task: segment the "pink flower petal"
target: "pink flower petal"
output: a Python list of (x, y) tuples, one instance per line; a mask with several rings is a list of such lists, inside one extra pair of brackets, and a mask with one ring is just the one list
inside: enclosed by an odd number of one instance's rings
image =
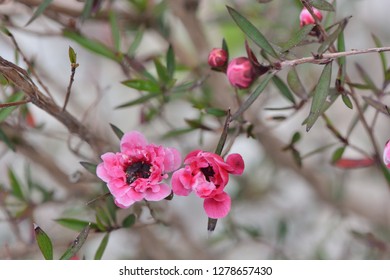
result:
[(177, 195), (184, 196), (188, 196), (191, 192), (192, 190), (190, 185), (191, 179), (192, 178), (191, 173), (189, 173), (183, 168), (173, 173), (171, 183), (172, 187), (172, 191)]
[(121, 140), (120, 144), (120, 148), (123, 153), (131, 152), (134, 148), (142, 148), (146, 146), (148, 144), (146, 138), (140, 132), (136, 131), (125, 133)]
[(229, 173), (233, 174), (240, 175), (243, 173), (245, 165), (241, 155), (239, 154), (230, 154), (227, 158), (226, 162), (231, 168), (231, 170), (229, 170)]
[(149, 201), (159, 201), (165, 198), (170, 195), (171, 191), (168, 185), (167, 185), (163, 183), (156, 185), (151, 188), (147, 189), (145, 193), (145, 199)]
[(225, 217), (229, 212), (231, 207), (231, 199), (229, 195), (224, 192), (219, 194), (213, 198), (208, 198), (204, 200), (204, 208), (206, 213), (209, 218), (213, 218), (216, 219)]
[(390, 140), (388, 141), (387, 141), (384, 149), (383, 156), (383, 160), (385, 164), (389, 169), (390, 167)]
[(97, 167), (96, 171), (96, 175), (102, 180), (107, 183), (111, 178), (111, 176), (109, 175), (104, 167), (104, 163), (100, 163)]
[(164, 150), (165, 154), (164, 161), (164, 168), (165, 172), (171, 172), (179, 168), (181, 164), (181, 155), (178, 150), (177, 150), (174, 148), (165, 148)]

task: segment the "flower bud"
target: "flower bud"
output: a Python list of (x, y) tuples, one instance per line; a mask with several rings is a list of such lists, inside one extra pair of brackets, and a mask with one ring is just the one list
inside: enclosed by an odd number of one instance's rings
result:
[(235, 87), (242, 89), (248, 88), (252, 83), (254, 80), (255, 76), (255, 72), (253, 67), (249, 59), (245, 57), (239, 57), (232, 60), (231, 61), (228, 66), (227, 71), (227, 77), (230, 83)]
[[(309, 24), (315, 24), (315, 20), (307, 9), (304, 7), (301, 12), (299, 17), (300, 21), (300, 26), (302, 27)], [(312, 8), (312, 9), (314, 13), (321, 22), (322, 18), (323, 17), (321, 12), (315, 8)]]
[(223, 49), (217, 48), (213, 48), (209, 54), (208, 59), (208, 63), (211, 67), (215, 68), (219, 68), (224, 66), (226, 65), (228, 60), (228, 56), (227, 52)]
[(389, 169), (390, 167), (390, 139), (386, 144), (384, 150), (383, 156), (383, 160), (385, 164)]

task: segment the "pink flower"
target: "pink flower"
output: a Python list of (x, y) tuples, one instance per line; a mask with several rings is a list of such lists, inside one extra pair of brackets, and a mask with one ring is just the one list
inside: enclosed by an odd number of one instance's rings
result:
[(229, 64), (227, 70), (227, 77), (232, 86), (242, 89), (244, 89), (250, 87), (250, 86), (254, 80), (255, 76), (255, 72), (253, 67), (249, 59), (245, 57), (240, 57), (233, 59)]
[(225, 217), (231, 209), (231, 201), (230, 197), (224, 190), (229, 180), (229, 174), (242, 175), (244, 168), (244, 163), (240, 154), (230, 154), (225, 162), (222, 157), (216, 154), (199, 150), (195, 150), (188, 154), (184, 161), (185, 167), (180, 169), (173, 173), (172, 178), (172, 190), (176, 195), (187, 196), (193, 191), (196, 195), (204, 200), (204, 208), (208, 217), (217, 219)]
[[(301, 12), (299, 17), (300, 21), (300, 26), (302, 27), (309, 24), (315, 24), (315, 20), (306, 8), (307, 7), (304, 7)], [(322, 19), (322, 13), (318, 10), (314, 8), (312, 8), (314, 13), (321, 22)]]
[(389, 169), (390, 167), (390, 139), (386, 144), (384, 149), (383, 160), (385, 164)]
[(224, 66), (226, 65), (228, 60), (228, 56), (227, 52), (223, 49), (217, 48), (213, 48), (209, 54), (208, 59), (208, 63), (211, 67), (215, 68), (219, 68)]
[(101, 158), (104, 161), (97, 166), (97, 176), (105, 182), (109, 190), (113, 196), (118, 207), (127, 208), (136, 202), (145, 199), (151, 201), (158, 201), (163, 199), (169, 195), (171, 191), (168, 185), (161, 181), (169, 176), (166, 173), (176, 170), (181, 165), (181, 156), (177, 150), (173, 148), (166, 148), (152, 144), (148, 144), (147, 141), (141, 133), (136, 131), (132, 131), (125, 134), (122, 138), (120, 144), (120, 152), (115, 153), (109, 152), (102, 155)]

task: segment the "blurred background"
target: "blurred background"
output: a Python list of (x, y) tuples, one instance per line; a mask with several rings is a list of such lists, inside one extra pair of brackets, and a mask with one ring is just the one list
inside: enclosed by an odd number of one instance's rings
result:
[[(2, 0), (0, 4), (0, 25), (12, 33), (17, 45), (5, 31), (0, 36), (0, 56), (26, 69), (32, 67), (37, 75), (30, 74), (38, 87), (46, 93), (37, 76), (48, 89), (55, 103), (63, 107), (71, 72), (68, 51), (71, 46), (77, 54), (77, 67), (67, 110), (106, 144), (101, 152), (118, 150), (119, 141), (111, 129), (110, 123), (124, 131), (139, 130), (152, 142), (177, 147), (184, 155), (195, 148), (214, 151), (222, 130), (223, 119), (204, 113), (204, 108), (237, 109), (235, 92), (223, 73), (211, 71), (206, 59), (211, 48), (220, 46), (224, 37), (231, 57), (245, 56), (245, 36), (229, 15), (225, 5), (233, 7), (252, 22), (274, 44), (286, 42), (299, 28), (300, 1), (274, 1), (234, 0), (229, 1), (167, 0), (130, 0), (92, 1), (54, 0), (40, 16), (26, 26), (42, 0)], [(115, 211), (119, 221), (133, 212), (138, 219), (132, 227), (112, 230), (102, 259), (385, 259), (389, 257), (390, 196), (389, 187), (378, 166), (345, 170), (331, 164), (332, 155), (342, 144), (329, 130), (321, 118), (308, 133), (302, 123), (311, 109), (308, 102), (299, 110), (267, 110), (291, 106), (271, 82), (244, 117), (253, 127), (253, 137), (248, 137), (245, 131), (229, 138), (230, 153), (237, 152), (243, 156), (246, 166), (243, 176), (231, 176), (226, 190), (232, 197), (232, 209), (229, 216), (219, 221), (213, 234), (207, 233), (207, 217), (203, 210), (202, 201), (194, 195), (146, 205), (141, 203), (133, 207)], [(3, 140), (0, 144), (0, 259), (43, 259), (34, 237), (33, 223), (40, 226), (53, 241), (55, 259), (59, 257), (79, 233), (55, 220), (66, 218), (95, 221), (96, 209), (87, 203), (104, 193), (101, 182), (82, 167), (80, 161), (99, 163), (100, 154), (45, 111), (30, 103), (1, 120), (0, 129), (15, 143), (15, 152)], [(372, 35), (377, 36), (383, 46), (390, 46), (388, 0), (339, 0), (333, 2), (336, 13), (323, 12), (325, 26), (352, 15), (344, 32), (346, 50), (376, 47)], [(120, 83), (138, 75), (134, 69), (140, 64), (153, 75), (157, 75), (153, 62), (157, 58), (164, 61), (169, 44), (174, 48), (176, 63), (175, 79), (177, 84), (194, 83), (167, 102), (155, 100), (118, 109), (116, 107), (136, 99), (141, 93)], [(386, 90), (380, 56), (375, 53), (347, 57), (347, 73), (354, 84), (370, 84), (367, 75), (383, 94), (382, 101), (386, 104)], [(349, 110), (339, 97), (326, 113), (338, 130), (345, 136), (357, 114), (356, 106)], [(387, 117), (369, 108), (364, 112), (379, 147), (383, 148), (390, 135)], [(371, 156), (375, 153), (371, 140), (363, 126), (359, 122), (350, 134), (349, 142)], [(296, 67), (306, 91), (311, 91), (317, 82), (323, 66), (305, 64)], [(78, 258), (93, 259), (105, 233), (91, 231), (84, 245), (77, 254)], [(302, 167), (298, 165), (289, 150), (283, 151), (295, 133), (300, 133), (301, 139), (295, 146), (302, 158)], [(318, 43), (295, 47), (291, 52), (297, 57), (311, 56), (318, 47)], [(23, 202), (11, 195), (16, 180), (29, 200)], [(126, 53), (128, 60), (119, 62), (104, 53), (104, 49)], [(11, 90), (2, 76), (1, 104), (6, 101)], [(357, 159), (363, 156), (354, 149), (347, 147), (343, 157)], [(359, 98), (372, 95), (370, 89), (363, 86), (355, 90)], [(266, 63), (256, 45), (250, 44), (260, 61)], [(116, 22), (120, 41), (116, 38), (112, 22)], [(288, 69), (279, 72), (279, 77), (285, 80)], [(207, 129), (190, 125), (200, 121)], [(365, 76), (358, 70), (357, 63), (364, 69)], [(239, 93), (244, 100), (248, 93), (243, 91)], [(89, 2), (93, 9), (85, 11)], [(158, 219), (151, 216), (151, 207)]]

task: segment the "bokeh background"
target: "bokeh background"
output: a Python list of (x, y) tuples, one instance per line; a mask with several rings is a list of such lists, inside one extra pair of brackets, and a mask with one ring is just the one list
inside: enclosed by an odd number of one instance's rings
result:
[[(251, 108), (246, 117), (254, 123), (255, 139), (242, 134), (233, 140), (230, 152), (241, 153), (247, 166), (242, 177), (232, 177), (226, 190), (234, 197), (230, 215), (219, 221), (215, 232), (209, 234), (201, 200), (192, 195), (152, 204), (153, 209), (168, 225), (153, 222), (149, 209), (143, 205), (118, 211), (118, 218), (133, 212), (139, 213), (139, 221), (131, 228), (112, 231), (102, 259), (385, 259), (389, 257), (388, 244), (390, 237), (390, 191), (378, 167), (346, 170), (331, 165), (332, 154), (340, 145), (320, 119), (307, 134), (302, 123), (310, 109), (309, 105), (294, 113), (290, 111), (270, 111), (265, 109), (289, 106), (287, 102), (271, 84)], [(215, 106), (223, 109), (236, 108), (234, 93), (223, 74), (211, 71), (207, 63), (208, 52), (213, 47), (219, 47), (225, 37), (232, 58), (245, 55), (244, 35), (228, 14), (226, 5), (234, 7), (254, 23), (269, 40), (276, 43), (283, 42), (299, 29), (300, 2), (276, 0), (263, 4), (253, 0), (209, 1), (183, 0), (149, 1), (146, 12), (137, 11), (132, 1), (102, 1), (101, 11), (113, 10), (118, 14), (121, 31), (121, 50), (128, 50), (138, 33), (144, 34), (134, 55), (153, 73), (151, 58), (164, 55), (170, 42), (174, 47), (178, 69), (175, 75), (180, 82), (196, 80), (203, 81), (201, 86), (186, 94), (185, 98), (175, 100), (161, 107), (163, 117), (142, 123), (143, 106), (136, 106), (120, 109), (114, 107), (137, 98), (140, 93), (120, 83), (130, 77), (121, 65), (91, 51), (61, 34), (65, 26), (74, 25), (86, 36), (114, 49), (109, 21), (98, 13), (80, 21), (85, 2), (72, 0), (55, 0), (45, 13), (25, 27), (41, 0), (0, 1), (0, 25), (9, 29), (27, 58), (34, 62), (35, 70), (47, 86), (58, 104), (63, 104), (70, 74), (68, 51), (70, 45), (76, 52), (79, 65), (67, 110), (108, 143), (111, 149), (117, 149), (119, 143), (109, 124), (113, 124), (125, 131), (141, 130), (150, 141), (176, 147), (184, 154), (196, 148), (214, 151), (221, 131), (196, 131), (169, 138), (163, 137), (169, 130), (186, 127), (185, 119), (197, 118), (199, 111), (188, 100), (188, 95), (201, 96), (207, 93)], [(0, 127), (8, 127), (30, 145), (14, 152), (0, 142), (0, 183), (3, 190), (9, 189), (9, 169), (13, 170), (23, 185), (27, 184), (26, 173), (30, 172), (32, 180), (53, 193), (53, 199), (41, 204), (39, 195), (30, 197), (36, 203), (24, 217), (17, 216), (21, 208), (17, 201), (2, 198), (0, 208), (0, 259), (43, 259), (34, 238), (33, 223), (37, 224), (51, 237), (57, 259), (78, 233), (57, 223), (56, 219), (67, 217), (93, 221), (95, 212), (85, 204), (102, 193), (99, 181), (83, 169), (79, 162), (85, 160), (98, 163), (99, 157), (75, 135), (70, 135), (64, 126), (44, 111), (30, 104), (28, 108), (36, 122), (36, 127), (28, 127), (21, 120), (17, 109)], [(376, 46), (370, 34), (375, 34), (385, 46), (390, 46), (388, 9), (390, 5), (387, 0), (339, 0), (334, 3), (336, 8), (335, 21), (352, 15), (345, 30), (346, 49), (364, 49)], [(362, 65), (375, 84), (382, 87), (383, 75), (378, 53), (348, 57), (347, 68), (351, 79), (357, 83), (364, 83), (354, 63)], [(348, 109), (339, 98), (329, 110), (328, 115), (340, 132), (346, 132), (356, 115), (356, 109)], [(390, 139), (389, 119), (368, 109), (366, 115), (369, 122), (377, 118), (373, 131), (380, 148)], [(8, 36), (0, 34), (0, 56), (25, 68), (26, 64)], [(297, 67), (307, 90), (314, 87), (321, 71), (322, 66), (308, 64)], [(77, 254), (79, 258), (92, 259), (105, 234), (91, 232), (85, 244)], [(296, 131), (303, 135), (297, 147), (304, 158), (301, 169), (293, 160), (290, 153), (281, 151)], [(359, 123), (350, 138), (351, 142), (369, 153), (373, 152), (372, 143)], [(296, 56), (310, 56), (317, 45), (294, 49)], [(211, 127), (220, 128), (220, 123), (211, 117), (204, 120)], [(362, 157), (352, 149), (347, 149), (344, 155), (353, 158)], [(159, 4), (162, 22), (156, 20), (158, 12), (152, 8)], [(287, 117), (282, 122), (272, 118), (280, 115)], [(358, 90), (359, 96), (369, 95), (368, 91)], [(288, 71), (282, 71), (279, 76), (284, 78)], [(329, 148), (310, 154), (330, 144)], [(6, 93), (2, 90), (2, 103)]]

